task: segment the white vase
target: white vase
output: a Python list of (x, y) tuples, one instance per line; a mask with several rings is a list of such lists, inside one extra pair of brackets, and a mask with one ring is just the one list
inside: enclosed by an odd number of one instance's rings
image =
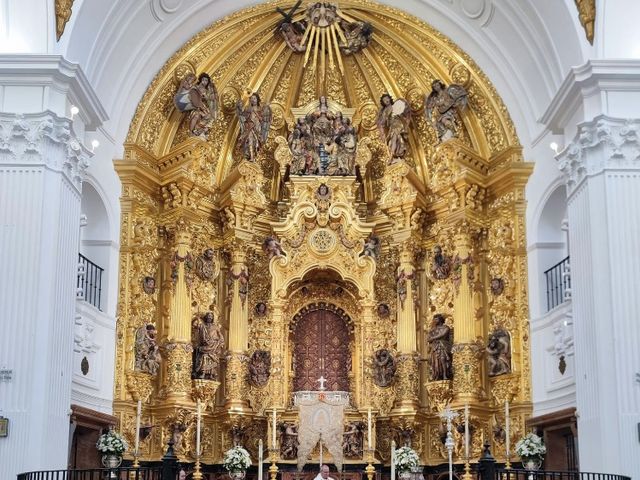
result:
[(407, 470), (408, 471), (403, 470), (398, 472), (398, 478), (401, 480), (409, 480), (413, 477), (413, 473), (412, 472)]
[(246, 472), (247, 471), (231, 471), (230, 470), (229, 475), (232, 480), (241, 480), (245, 478)]
[(104, 454), (102, 457), (102, 465), (106, 468), (113, 469), (117, 468), (121, 465), (122, 461), (122, 457), (118, 455), (114, 454)]

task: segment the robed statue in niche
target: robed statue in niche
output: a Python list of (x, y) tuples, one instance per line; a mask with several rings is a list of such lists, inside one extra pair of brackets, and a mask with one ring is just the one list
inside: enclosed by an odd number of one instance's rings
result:
[(161, 359), (160, 352), (156, 337), (157, 333), (156, 327), (150, 323), (139, 328), (136, 333), (135, 348), (135, 370), (153, 375), (156, 375), (159, 368)]
[(467, 91), (460, 85), (452, 84), (447, 87), (441, 80), (434, 80), (432, 83), (432, 91), (426, 98), (426, 104), (425, 115), (428, 122), (434, 125), (439, 139), (442, 142), (459, 136), (461, 128), (458, 116), (459, 113), (466, 108), (468, 101)]
[(208, 312), (202, 316), (201, 321), (196, 324), (194, 335), (194, 353), (193, 376), (194, 378), (210, 380), (217, 380), (220, 360), (224, 347), (224, 338), (219, 324), (215, 322), (214, 313)]
[(452, 378), (452, 332), (450, 327), (446, 324), (444, 315), (440, 314), (436, 314), (433, 318), (432, 327), (428, 333), (428, 341), (430, 348), (430, 355), (431, 381), (448, 380)]

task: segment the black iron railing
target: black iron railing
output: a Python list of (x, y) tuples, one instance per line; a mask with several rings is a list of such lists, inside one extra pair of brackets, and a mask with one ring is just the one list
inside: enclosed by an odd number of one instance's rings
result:
[[(162, 473), (162, 467), (148, 468), (124, 468), (108, 469), (65, 470), (53, 471), (45, 471), (22, 473), (17, 476), (17, 480), (164, 480)], [(177, 478), (177, 473), (172, 479)]]
[(601, 473), (566, 471), (551, 471), (545, 470), (531, 471), (520, 469), (497, 469), (495, 478), (502, 480), (630, 480), (630, 477), (620, 475)]
[(571, 288), (571, 283), (569, 269), (569, 255), (567, 257), (549, 269), (544, 272), (546, 281), (547, 299), (547, 311), (549, 311), (562, 303), (566, 300), (565, 296), (565, 292)]
[(83, 299), (100, 310), (101, 310), (101, 302), (102, 276), (104, 269), (100, 267), (83, 255), (79, 253), (79, 262), (77, 286), (78, 290), (82, 292)]

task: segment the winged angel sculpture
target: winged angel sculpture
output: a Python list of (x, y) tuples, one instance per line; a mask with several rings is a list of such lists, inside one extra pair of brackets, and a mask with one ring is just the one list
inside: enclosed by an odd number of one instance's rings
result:
[(436, 129), (440, 142), (442, 142), (459, 136), (460, 127), (458, 117), (456, 113), (461, 111), (466, 108), (468, 101), (468, 96), (467, 92), (463, 86), (456, 84), (452, 84), (447, 87), (441, 80), (434, 80), (432, 83), (432, 91), (426, 98), (426, 107), (425, 112), (426, 118), (429, 123), (433, 124)]
[(394, 101), (390, 94), (384, 93), (380, 100), (380, 108), (377, 119), (377, 124), (380, 135), (382, 139), (387, 145), (390, 156), (389, 164), (392, 164), (404, 158), (408, 151), (408, 131), (411, 118), (411, 110), (408, 102), (404, 99), (400, 98)]
[(258, 153), (262, 146), (266, 143), (272, 119), (272, 111), (269, 105), (262, 105), (260, 96), (254, 92), (249, 98), (248, 106), (244, 107), (242, 101), (239, 99), (236, 105), (236, 109), (240, 125), (240, 134), (238, 138), (238, 146), (242, 151), (245, 159), (255, 162)]
[(174, 97), (174, 102), (177, 109), (181, 112), (188, 113), (189, 129), (191, 135), (206, 139), (211, 123), (216, 119), (219, 102), (219, 98), (217, 90), (209, 75), (205, 73), (201, 73), (197, 78), (193, 73), (189, 73), (182, 80)]

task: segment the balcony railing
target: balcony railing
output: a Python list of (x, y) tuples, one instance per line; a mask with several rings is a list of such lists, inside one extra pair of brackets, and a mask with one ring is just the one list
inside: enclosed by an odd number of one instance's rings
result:
[(550, 471), (546, 470), (532, 471), (517, 469), (496, 469), (496, 479), (503, 480), (630, 480), (629, 477), (613, 474), (570, 471)]
[(81, 254), (79, 254), (78, 277), (77, 283), (78, 295), (81, 296), (84, 300), (100, 310), (101, 310), (101, 301), (102, 279), (103, 269)]
[[(17, 480), (164, 480), (162, 467), (148, 468), (126, 468), (125, 467), (113, 469), (96, 469), (44, 471), (22, 473), (17, 476)], [(178, 480), (178, 474), (173, 472), (166, 480)]]
[(570, 292), (571, 286), (569, 255), (567, 257), (549, 269), (544, 272), (546, 282), (547, 304), (547, 311), (551, 310), (562, 303), (567, 300), (567, 293)]

